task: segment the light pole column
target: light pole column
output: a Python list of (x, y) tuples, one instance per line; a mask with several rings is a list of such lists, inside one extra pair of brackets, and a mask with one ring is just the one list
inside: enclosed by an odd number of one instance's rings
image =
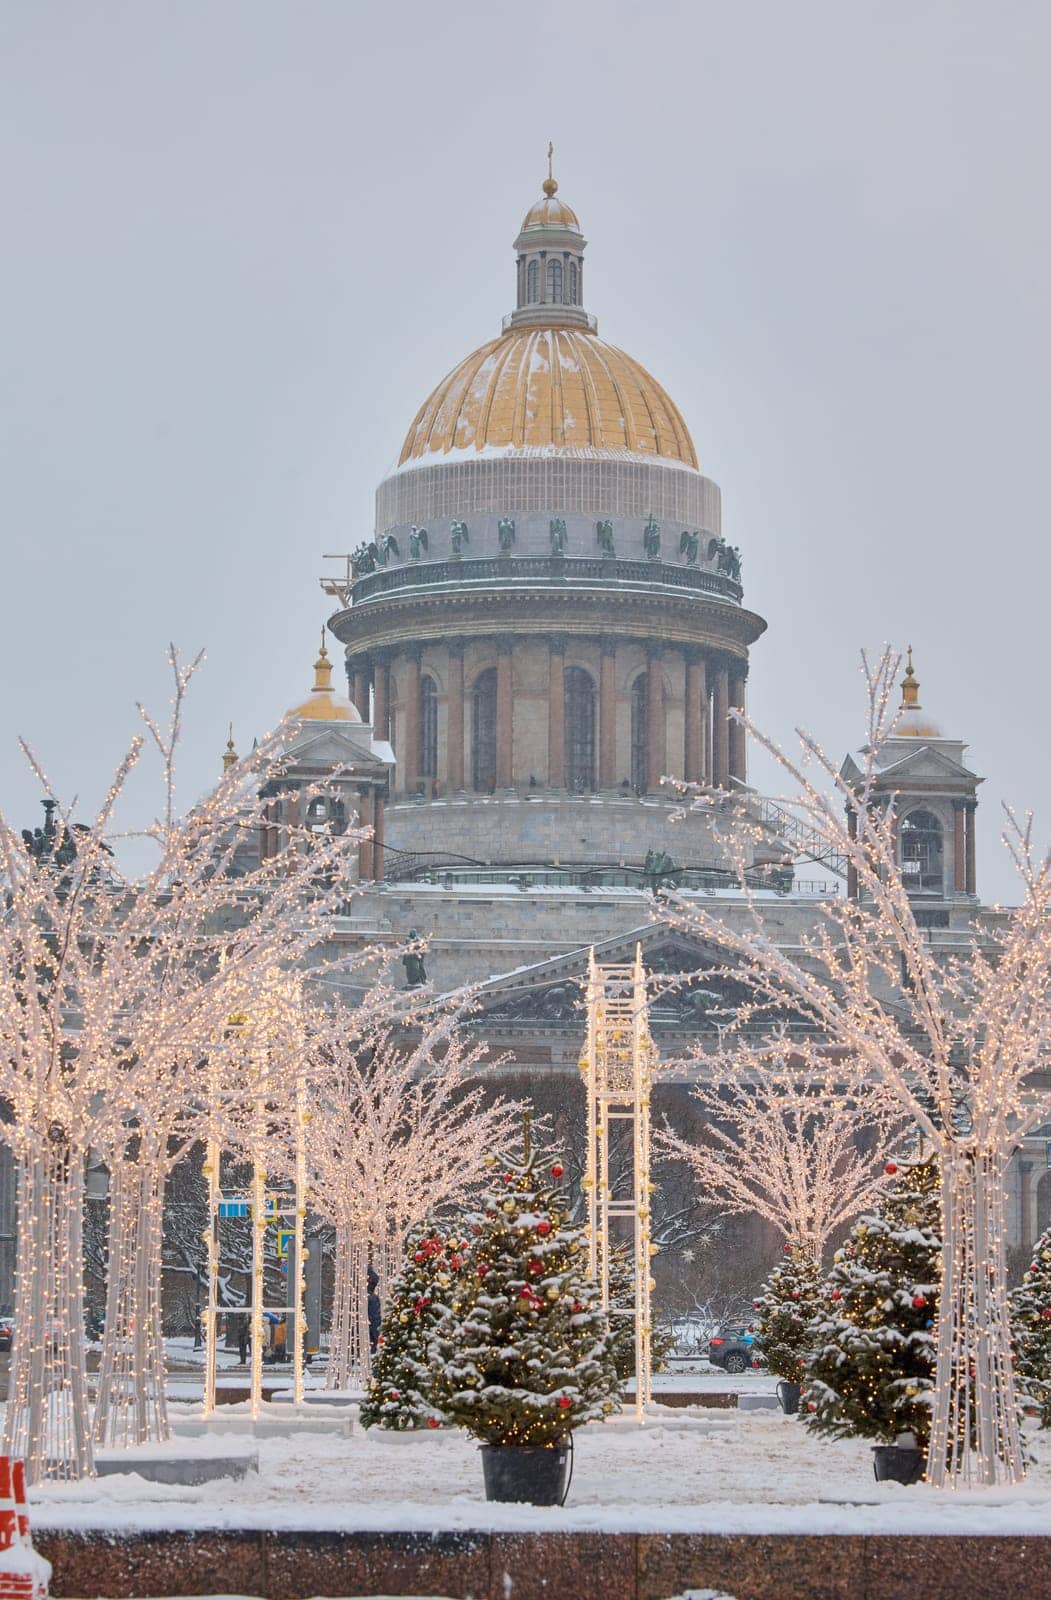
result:
[(464, 641), (458, 640), (449, 644), (448, 651), (448, 676), (446, 755), (446, 782), (449, 791), (460, 792), (464, 791)]
[(729, 696), (729, 675), (725, 660), (721, 659), (716, 664), (714, 681), (712, 742), (713, 748), (713, 784), (719, 788), (728, 788), (729, 770), (729, 729), (728, 718)]
[(616, 643), (614, 638), (603, 637), (600, 642), (599, 733), (599, 789), (612, 790), (616, 783)]
[(402, 777), (400, 788), (408, 794), (414, 794), (417, 788), (420, 751), (420, 704), (421, 652), (419, 647), (412, 646), (406, 653), (407, 662), (405, 704), (401, 738), (402, 747), (400, 764)]
[(689, 646), (685, 652), (684, 747), (683, 777), (687, 783), (699, 783), (704, 774), (704, 748), (705, 740), (704, 715), (707, 699), (704, 662), (700, 649)]
[(661, 661), (662, 649), (661, 645), (649, 645), (647, 649), (647, 755), (646, 766), (647, 792), (652, 793), (659, 791), (664, 761), (664, 705)]
[(513, 787), (513, 692), (512, 669), (512, 639), (503, 636), (497, 641), (496, 752), (496, 787), (506, 789)]
[(565, 693), (564, 660), (565, 643), (561, 636), (552, 636), (548, 641), (548, 667), (549, 689), (548, 724), (548, 765), (547, 781), (550, 788), (562, 788), (565, 783)]
[[(744, 783), (746, 779), (746, 741), (745, 730), (742, 724), (736, 720), (730, 720), (728, 727), (728, 756), (730, 776)], [(729, 692), (730, 704), (733, 709), (743, 712), (745, 708), (745, 687), (747, 668), (743, 665), (736, 665), (729, 678)]]

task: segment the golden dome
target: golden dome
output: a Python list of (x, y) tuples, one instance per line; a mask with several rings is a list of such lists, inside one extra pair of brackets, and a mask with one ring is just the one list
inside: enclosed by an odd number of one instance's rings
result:
[(298, 721), (314, 720), (328, 722), (362, 723), (362, 717), (349, 698), (335, 692), (331, 687), (332, 665), (328, 657), (323, 630), (319, 655), (314, 664), (315, 681), (310, 696), (287, 713), (289, 717)]
[(580, 232), (580, 225), (577, 215), (568, 204), (556, 197), (557, 183), (552, 179), (544, 182), (545, 195), (530, 208), (522, 224), (521, 232), (534, 229), (557, 227), (568, 228)]
[(920, 685), (913, 670), (912, 645), (908, 645), (906, 672), (901, 684), (902, 694), (898, 718), (893, 729), (894, 737), (942, 738), (942, 731), (934, 721), (924, 716), (918, 697)]
[(638, 455), (675, 461), (697, 469), (697, 455), (683, 417), (660, 384), (635, 360), (582, 328), (516, 327), (473, 352), (438, 385), (419, 410), (402, 447), (398, 465), (456, 453), (546, 449)]

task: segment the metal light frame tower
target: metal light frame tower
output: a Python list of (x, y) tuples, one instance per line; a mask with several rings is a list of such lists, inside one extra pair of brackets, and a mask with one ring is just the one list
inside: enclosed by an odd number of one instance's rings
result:
[[(633, 1315), (635, 1327), (636, 1414), (640, 1423), (651, 1397), (652, 1257), (657, 1248), (651, 1243), (650, 1098), (653, 1073), (659, 1058), (649, 1030), (648, 1001), (640, 945), (632, 965), (597, 965), (593, 947), (590, 953), (587, 992), (587, 1036), (580, 1064), (587, 1091), (588, 1155), (584, 1182), (589, 1208), (589, 1270), (600, 1284), (603, 1308), (610, 1314), (609, 1289), (612, 1221), (623, 1218), (632, 1221), (634, 1240), (634, 1307), (611, 1315)], [(616, 1196), (611, 1192), (609, 1172), (609, 1140), (611, 1123), (629, 1123), (631, 1138), (631, 1194)]]

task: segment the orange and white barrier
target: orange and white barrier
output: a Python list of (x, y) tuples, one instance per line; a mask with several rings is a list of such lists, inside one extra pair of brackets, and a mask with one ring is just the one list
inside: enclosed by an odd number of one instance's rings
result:
[(32, 1548), (26, 1493), (24, 1461), (0, 1455), (0, 1600), (47, 1600), (51, 1569), (50, 1564)]

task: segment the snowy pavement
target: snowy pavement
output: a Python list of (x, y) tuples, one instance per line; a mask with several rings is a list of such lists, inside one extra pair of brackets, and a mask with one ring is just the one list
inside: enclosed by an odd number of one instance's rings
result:
[[(1034, 1461), (1027, 1483), (1014, 1489), (949, 1492), (874, 1482), (868, 1444), (812, 1438), (798, 1420), (773, 1412), (714, 1412), (699, 1408), (663, 1412), (640, 1428), (630, 1414), (576, 1431), (573, 1479), (566, 1507), (549, 1509), (485, 1503), (477, 1444), (458, 1431), (389, 1434), (376, 1430), (341, 1438), (303, 1430), (292, 1437), (258, 1439), (259, 1471), (243, 1480), (188, 1487), (149, 1483), (135, 1475), (39, 1487), (30, 1496), (33, 1527), (41, 1529), (353, 1529), (417, 1531), (491, 1529), (808, 1533), (1045, 1533), (1051, 1522), (1051, 1435), (1032, 1435)], [(184, 1440), (181, 1448), (194, 1450), (200, 1441)]]

